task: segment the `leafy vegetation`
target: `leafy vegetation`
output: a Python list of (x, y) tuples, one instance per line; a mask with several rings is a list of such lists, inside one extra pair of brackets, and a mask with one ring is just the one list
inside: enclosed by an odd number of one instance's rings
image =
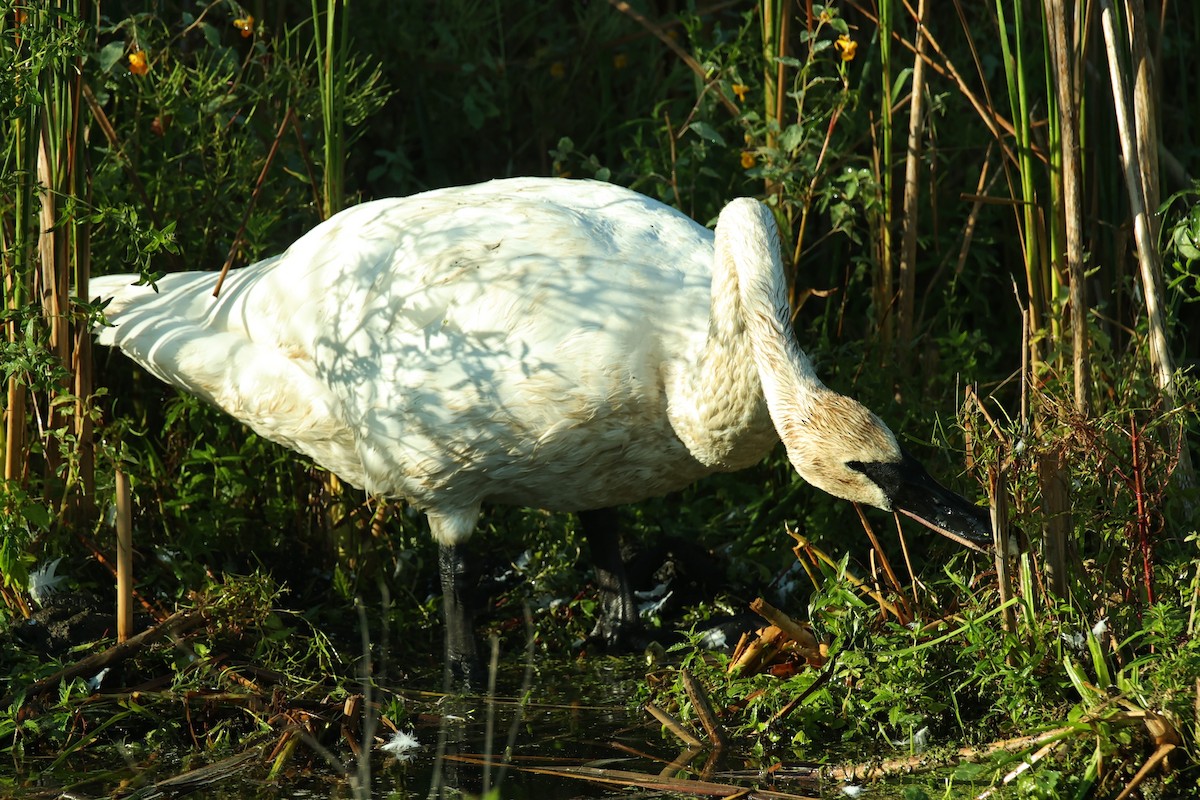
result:
[[(391, 690), (400, 678), (437, 675), (436, 555), (418, 517), (400, 504), (364, 498), (300, 459), (88, 343), (101, 314), (86, 292), (88, 275), (240, 266), (276, 252), (327, 215), (356, 200), (522, 173), (593, 177), (631, 186), (708, 223), (731, 196), (758, 195), (773, 207), (783, 235), (797, 326), (825, 381), (872, 406), (932, 468), (966, 493), (988, 498), (1019, 556), (992, 561), (868, 517), (886, 544), (872, 547), (855, 512), (802, 485), (779, 453), (759, 467), (623, 511), (635, 549), (711, 554), (722, 576), (673, 613), (701, 630), (710, 613), (741, 611), (752, 596), (793, 584), (780, 603), (810, 622), (828, 657), (781, 675), (728, 675), (724, 659), (686, 648), (674, 653), (708, 691), (736, 745), (764, 764), (838, 760), (855, 751), (938, 754), (949, 767), (918, 791), (935, 797), (994, 787), (1004, 796), (1115, 796), (1136, 781), (1146, 796), (1200, 796), (1194, 760), (1200, 654), (1194, 641), (1200, 585), (1195, 481), (1200, 221), (1194, 86), (1200, 29), (1191, 4), (1167, 4), (1151, 19), (1138, 2), (997, 0), (938, 14), (891, 1), (810, 5), (774, 1), (710, 4), (379, 3), (245, 6), (232, 2), (95, 3), (0, 3), (0, 104), (4, 166), (0, 187), (5, 469), (0, 493), (0, 669), (5, 677), (0, 743), (30, 782), (137, 741), (111, 763), (143, 764), (158, 748), (188, 743), (214, 758), (235, 754), (241, 735), (261, 736), (277, 776), (297, 749), (290, 734), (371, 687), (383, 718), (399, 725), (410, 713)], [(527, 645), (522, 603), (534, 609), (533, 647), (561, 659), (586, 635), (597, 611), (571, 521), (530, 510), (493, 509), (482, 527), (493, 605), (484, 622), (513, 655)], [(139, 612), (147, 626), (186, 608), (189, 632), (145, 647), (121, 668), (124, 688), (167, 673), (172, 683), (107, 696), (82, 673), (34, 688), (111, 636), (111, 623), (73, 630), (61, 604), (107, 605), (118, 471), (131, 483)], [(673, 667), (646, 685), (646, 698), (692, 722), (693, 703)], [(185, 699), (217, 691), (230, 705), (196, 714)], [(94, 778), (107, 787), (140, 774), (134, 767)], [(1146, 81), (1145, 62), (1178, 80)], [(361, 678), (364, 653), (375, 661), (375, 682)], [(334, 731), (322, 747), (349, 747)]]

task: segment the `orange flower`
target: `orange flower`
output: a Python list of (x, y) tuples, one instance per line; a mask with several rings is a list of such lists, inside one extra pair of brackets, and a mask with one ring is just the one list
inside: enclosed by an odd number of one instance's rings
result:
[(128, 55), (128, 64), (130, 72), (136, 75), (142, 76), (147, 74), (150, 68), (147, 56), (145, 52), (141, 50), (135, 50)]
[(756, 162), (756, 157), (754, 153), (750, 151), (742, 151), (740, 157), (740, 164), (743, 169), (749, 169), (755, 166)]
[(749, 90), (749, 86), (738, 83), (734, 83), (731, 88), (733, 92), (737, 97), (740, 102), (745, 102), (746, 95)]
[(841, 52), (842, 61), (847, 62), (853, 60), (856, 54), (857, 43), (851, 39), (848, 35), (840, 35), (834, 46)]
[(550, 66), (549, 71), (551, 76), (556, 79), (561, 79), (565, 77), (566, 73), (566, 69), (565, 64), (561, 61), (555, 61)]
[(233, 26), (240, 31), (243, 38), (248, 38), (253, 36), (255, 20), (252, 15), (247, 14), (246, 18), (238, 18), (233, 20)]
[(613, 67), (618, 70), (626, 68), (628, 65), (628, 56), (624, 53), (618, 53), (613, 56)]

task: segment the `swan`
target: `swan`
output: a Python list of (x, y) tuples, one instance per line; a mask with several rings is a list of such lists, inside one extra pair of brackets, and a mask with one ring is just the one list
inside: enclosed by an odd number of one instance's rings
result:
[(467, 683), (478, 662), (465, 577), (466, 549), (485, 501), (579, 513), (606, 600), (599, 636), (615, 641), (637, 626), (637, 614), (617, 550), (612, 507), (676, 491), (708, 474), (749, 468), (782, 439), (793, 467), (805, 481), (841, 499), (906, 513), (968, 545), (989, 545), (991, 528), (980, 510), (930, 477), (874, 412), (822, 384), (792, 331), (776, 223), (768, 208), (752, 198), (733, 199), (721, 212), (714, 232), (650, 197), (604, 182), (519, 177), (363, 203), (329, 218), (277, 255), (231, 273), (215, 299), (216, 272), (171, 273), (151, 285), (135, 285), (133, 274), (92, 278), (91, 287), (107, 304), (98, 342), (119, 348), (154, 376), (212, 403), (272, 441), (300, 452), (349, 483), (381, 497), (403, 498), (424, 512), (439, 551), (449, 665)]

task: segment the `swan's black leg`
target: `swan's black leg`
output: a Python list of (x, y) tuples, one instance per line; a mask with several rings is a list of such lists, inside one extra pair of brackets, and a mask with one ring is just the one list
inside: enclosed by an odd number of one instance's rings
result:
[(465, 545), (439, 545), (439, 568), (442, 588), (445, 620), (446, 664), (448, 681), (453, 688), (478, 688), (484, 685), (484, 674), (480, 660), (474, 628), (473, 577), (470, 573)]
[(591, 634), (591, 639), (611, 648), (627, 648), (637, 643), (630, 640), (640, 631), (640, 621), (637, 608), (621, 556), (618, 529), (618, 515), (615, 509), (607, 508), (579, 513), (580, 522), (589, 544), (597, 581), (602, 597), (602, 614)]

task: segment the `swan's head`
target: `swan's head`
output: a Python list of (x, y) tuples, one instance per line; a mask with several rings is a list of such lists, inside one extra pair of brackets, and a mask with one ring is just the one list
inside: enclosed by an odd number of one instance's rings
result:
[(790, 415), (782, 435), (794, 467), (805, 481), (837, 497), (891, 511), (900, 511), (948, 537), (977, 549), (990, 546), (992, 542), (990, 522), (985, 512), (935, 481), (920, 463), (900, 447), (893, 433), (875, 414), (855, 400), (827, 391), (807, 411)]

